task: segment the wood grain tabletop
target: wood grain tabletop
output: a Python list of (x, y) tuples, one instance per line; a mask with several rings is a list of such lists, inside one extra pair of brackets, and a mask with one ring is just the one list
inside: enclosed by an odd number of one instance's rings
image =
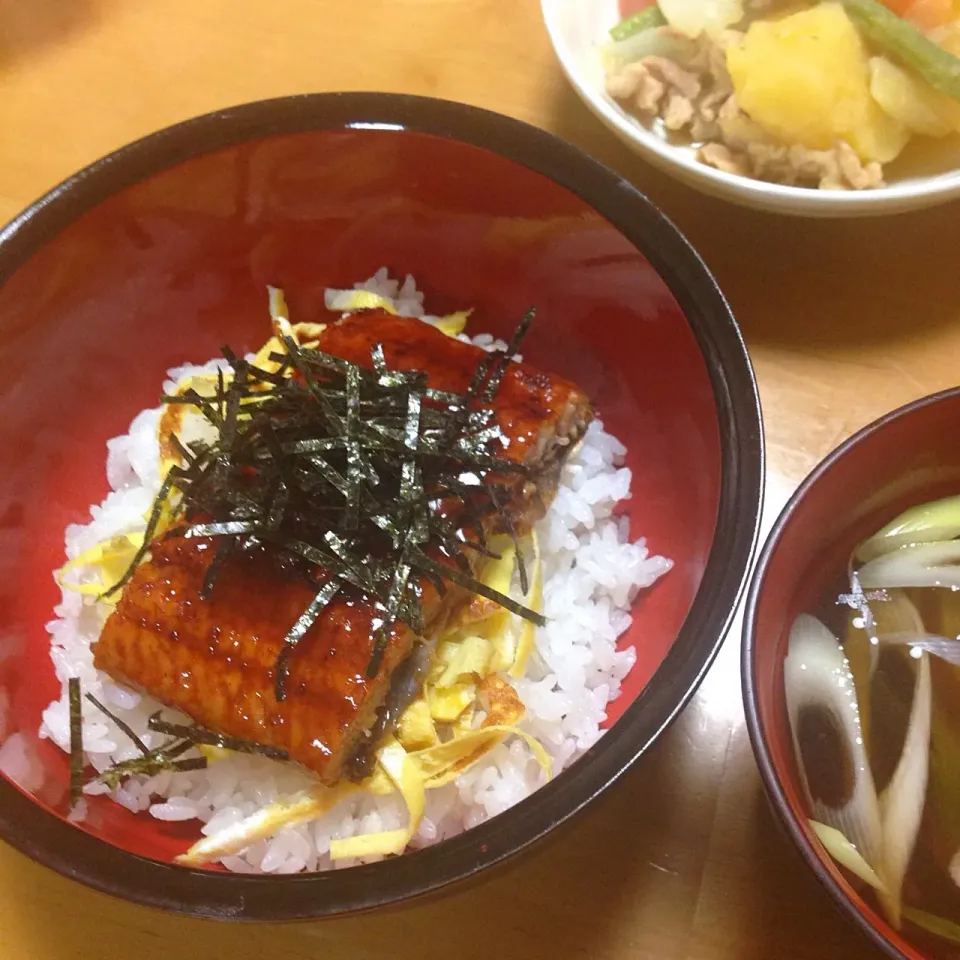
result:
[[(570, 139), (619, 171), (652, 197), (690, 238), (719, 280), (743, 328), (759, 377), (769, 455), (767, 525), (797, 482), (828, 451), (875, 415), (960, 380), (960, 204), (894, 218), (845, 222), (790, 220), (743, 210), (692, 192), (650, 168), (616, 141), (581, 105), (554, 58), (534, 0), (0, 0), (0, 223), (81, 166), (145, 133), (211, 109), (265, 97), (312, 91), (365, 89), (435, 95), (483, 106), (530, 122)], [(767, 808), (747, 737), (738, 687), (739, 623), (704, 685), (685, 713), (630, 774), (570, 825), (507, 868), (437, 899), (355, 919), (283, 926), (234, 926), (163, 915), (107, 898), (53, 874), (0, 843), (0, 959), (5, 960), (170, 960), (174, 958), (393, 958), (397, 960), (579, 958), (598, 960), (730, 960), (875, 956), (866, 941), (836, 913), (808, 870), (782, 839)]]

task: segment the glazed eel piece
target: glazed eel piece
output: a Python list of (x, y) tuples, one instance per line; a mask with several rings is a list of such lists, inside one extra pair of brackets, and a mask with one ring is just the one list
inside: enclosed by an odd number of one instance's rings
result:
[[(390, 701), (409, 700), (419, 680), (417, 651), (438, 637), (471, 598), (453, 585), (441, 596), (428, 578), (422, 580), (425, 631), (422, 638), (398, 621), (391, 631), (379, 670), (371, 679), (365, 675), (373, 647), (376, 612), (371, 603), (344, 593), (331, 602), (301, 641), (291, 662), (285, 700), (276, 699), (274, 666), (288, 630), (313, 597), (314, 589), (275, 552), (262, 548), (241, 553), (225, 566), (209, 598), (199, 595), (214, 551), (209, 540), (168, 535), (158, 540), (126, 586), (94, 649), (95, 666), (184, 712), (207, 729), (280, 749), (332, 785), (344, 777), (359, 778), (367, 767), (357, 759), (372, 753)], [(562, 462), (593, 416), (588, 399), (575, 384), (525, 363), (511, 362), (490, 405), (509, 444), (499, 455), (532, 468), (505, 488), (503, 507), (520, 533), (541, 517), (555, 494)], [(432, 388), (463, 394), (485, 354), (479, 347), (449, 337), (420, 320), (396, 317), (380, 311), (363, 311), (323, 330), (318, 349), (369, 368), (371, 347), (381, 344), (388, 369), (424, 371)], [(498, 532), (491, 513), (489, 532)]]

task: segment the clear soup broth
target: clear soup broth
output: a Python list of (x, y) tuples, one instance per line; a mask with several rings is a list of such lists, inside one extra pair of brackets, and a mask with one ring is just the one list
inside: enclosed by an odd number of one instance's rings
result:
[(897, 928), (933, 958), (960, 958), (960, 543), (942, 523), (945, 505), (960, 514), (960, 497), (908, 510), (915, 518), (925, 511), (929, 523), (904, 536), (893, 522), (853, 552), (848, 569), (839, 573), (812, 609), (792, 622), (783, 683), (795, 752), (815, 831), (858, 889)]

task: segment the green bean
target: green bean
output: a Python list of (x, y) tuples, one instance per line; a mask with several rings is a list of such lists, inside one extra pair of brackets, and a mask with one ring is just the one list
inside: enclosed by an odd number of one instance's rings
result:
[(621, 21), (609, 31), (611, 38), (615, 41), (621, 41), (646, 30), (662, 26), (667, 22), (656, 3)]
[(960, 58), (931, 41), (920, 31), (875, 0), (841, 0), (850, 17), (869, 39), (922, 76), (932, 87), (960, 102)]

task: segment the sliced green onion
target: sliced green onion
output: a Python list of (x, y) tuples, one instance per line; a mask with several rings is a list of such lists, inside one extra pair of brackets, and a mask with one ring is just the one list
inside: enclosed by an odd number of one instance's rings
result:
[(815, 820), (808, 820), (809, 824), (829, 855), (838, 863), (879, 892), (885, 889), (876, 873), (846, 836), (836, 828)]
[[(852, 844), (841, 832), (825, 824), (810, 819), (809, 824), (829, 855), (838, 863), (881, 894), (885, 893), (885, 887), (877, 875)], [(927, 932), (953, 943), (960, 944), (960, 925), (912, 907), (904, 905), (902, 909), (903, 918)]]
[(934, 935), (953, 943), (960, 945), (960, 926), (952, 921), (936, 916), (912, 907), (904, 907), (903, 916), (914, 925)]
[(920, 633), (880, 633), (877, 637), (878, 645), (903, 646), (909, 646), (912, 650), (923, 651), (938, 658), (960, 668), (960, 640), (922, 632)]
[(621, 41), (647, 30), (665, 25), (667, 21), (655, 3), (650, 6), (622, 20), (608, 31), (613, 41)]
[(655, 27), (634, 34), (622, 40), (607, 42), (600, 46), (599, 55), (602, 66), (607, 74), (616, 73), (629, 64), (642, 60), (649, 56), (661, 56), (675, 61), (682, 66), (688, 63), (697, 54), (697, 42), (677, 31)]

